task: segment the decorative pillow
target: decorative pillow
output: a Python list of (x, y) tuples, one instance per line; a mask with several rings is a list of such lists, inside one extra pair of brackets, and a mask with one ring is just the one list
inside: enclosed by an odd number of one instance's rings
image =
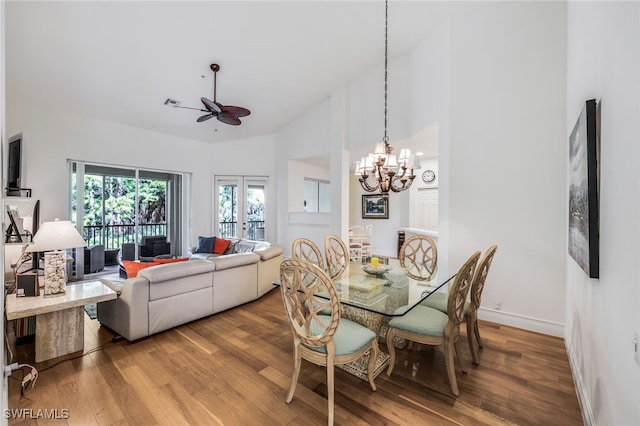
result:
[(246, 241), (239, 241), (236, 246), (236, 253), (240, 253), (253, 252), (255, 247), (255, 243)]
[(189, 257), (177, 257), (173, 258), (158, 258), (154, 259), (153, 263), (162, 264), (180, 262), (189, 260)]
[(122, 263), (125, 268), (128, 278), (136, 277), (139, 271), (146, 268), (159, 265), (161, 263), (151, 262), (144, 262), (124, 260), (123, 259)]
[(216, 237), (205, 237), (199, 236), (198, 239), (198, 245), (196, 249), (195, 253), (213, 253), (213, 250), (215, 242)]
[(216, 237), (214, 244), (213, 251), (214, 254), (224, 254), (227, 249), (230, 245), (232, 241), (222, 238)]
[(237, 241), (231, 241), (230, 245), (228, 247), (225, 251), (224, 253), (225, 255), (229, 254), (233, 254), (236, 253), (236, 249)]

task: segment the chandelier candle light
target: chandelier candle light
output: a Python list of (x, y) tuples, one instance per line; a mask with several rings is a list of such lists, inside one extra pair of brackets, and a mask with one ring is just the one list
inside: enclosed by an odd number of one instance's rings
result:
[[(393, 148), (389, 143), (389, 138), (387, 134), (388, 86), (388, 0), (385, 0), (385, 39), (384, 62), (384, 136), (381, 143), (376, 144), (374, 152), (356, 162), (355, 173), (363, 189), (368, 192), (380, 191), (383, 196), (388, 196), (389, 191), (400, 192), (409, 188), (415, 178), (414, 170), (421, 169), (418, 159), (411, 153), (410, 149), (402, 148), (398, 157), (392, 153)], [(369, 179), (370, 175), (374, 179)]]
[(33, 238), (33, 243), (26, 248), (26, 252), (45, 252), (44, 257), (44, 297), (53, 296), (64, 295), (67, 278), (66, 275), (66, 252), (63, 250), (87, 246), (85, 240), (75, 227), (70, 221), (61, 221), (57, 219), (55, 221), (43, 223)]

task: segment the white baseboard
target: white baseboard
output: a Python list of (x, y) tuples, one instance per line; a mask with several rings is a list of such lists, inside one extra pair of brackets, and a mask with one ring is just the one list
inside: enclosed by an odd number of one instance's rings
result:
[(585, 387), (583, 378), (579, 370), (569, 341), (565, 340), (565, 347), (567, 352), (575, 388), (583, 419), (584, 424), (588, 426), (595, 426), (596, 424), (587, 391)]
[(503, 311), (485, 308), (481, 307), (478, 314), (479, 319), (506, 325), (540, 333), (564, 338), (564, 324), (524, 316)]

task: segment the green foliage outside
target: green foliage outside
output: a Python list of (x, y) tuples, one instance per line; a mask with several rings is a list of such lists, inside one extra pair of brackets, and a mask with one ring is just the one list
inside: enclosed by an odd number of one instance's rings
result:
[[(91, 229), (92, 233), (85, 232), (89, 245), (96, 244), (119, 247), (122, 242), (133, 242), (135, 239), (133, 234), (135, 221), (135, 202), (136, 190), (134, 178), (129, 178), (95, 175), (85, 175), (84, 186), (84, 225), (87, 231)], [(142, 225), (142, 235), (153, 235), (158, 231), (166, 235), (166, 203), (167, 181), (139, 179), (138, 225)], [(72, 201), (74, 222), (77, 217), (76, 211), (77, 201), (76, 185), (73, 185)], [(162, 225), (152, 227), (143, 225)], [(109, 241), (116, 241), (110, 245)]]
[[(238, 219), (238, 201), (237, 186), (233, 185), (223, 185), (219, 187), (219, 201), (218, 210), (219, 226), (218, 235), (222, 237), (238, 237), (236, 226)], [(249, 238), (253, 239), (256, 225), (264, 226), (264, 221), (265, 195), (263, 187), (249, 187), (247, 191), (247, 207), (248, 233)]]

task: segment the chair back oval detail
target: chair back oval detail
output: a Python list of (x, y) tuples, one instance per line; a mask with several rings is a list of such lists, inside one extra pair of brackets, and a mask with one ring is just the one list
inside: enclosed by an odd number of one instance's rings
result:
[(465, 317), (464, 310), (465, 304), (474, 276), (475, 269), (481, 254), (478, 250), (467, 260), (459, 270), (450, 291), (447, 306), (447, 314), (449, 318), (449, 321), (458, 326), (463, 322)]
[(333, 234), (327, 234), (324, 238), (324, 248), (327, 272), (331, 279), (334, 280), (340, 277), (346, 269), (350, 260), (348, 250), (341, 238)]
[[(281, 289), (284, 305), (292, 327), (293, 332), (300, 341), (304, 344), (311, 347), (321, 347), (331, 341), (337, 328), (340, 315), (340, 306), (338, 296), (331, 278), (314, 263), (301, 259), (289, 259), (281, 262)], [(327, 298), (317, 297), (318, 293), (327, 295)], [(331, 312), (330, 316), (326, 315), (327, 311)]]
[(293, 241), (292, 246), (292, 258), (301, 259), (306, 260), (312, 263), (317, 265), (320, 269), (324, 269), (324, 262), (322, 254), (320, 250), (314, 242), (308, 239), (304, 238), (298, 238)]
[(416, 280), (421, 281), (426, 281), (432, 279), (437, 269), (437, 247), (435, 242), (432, 238), (422, 235), (414, 235), (406, 240), (401, 247), (399, 257), (400, 265), (407, 275)]

